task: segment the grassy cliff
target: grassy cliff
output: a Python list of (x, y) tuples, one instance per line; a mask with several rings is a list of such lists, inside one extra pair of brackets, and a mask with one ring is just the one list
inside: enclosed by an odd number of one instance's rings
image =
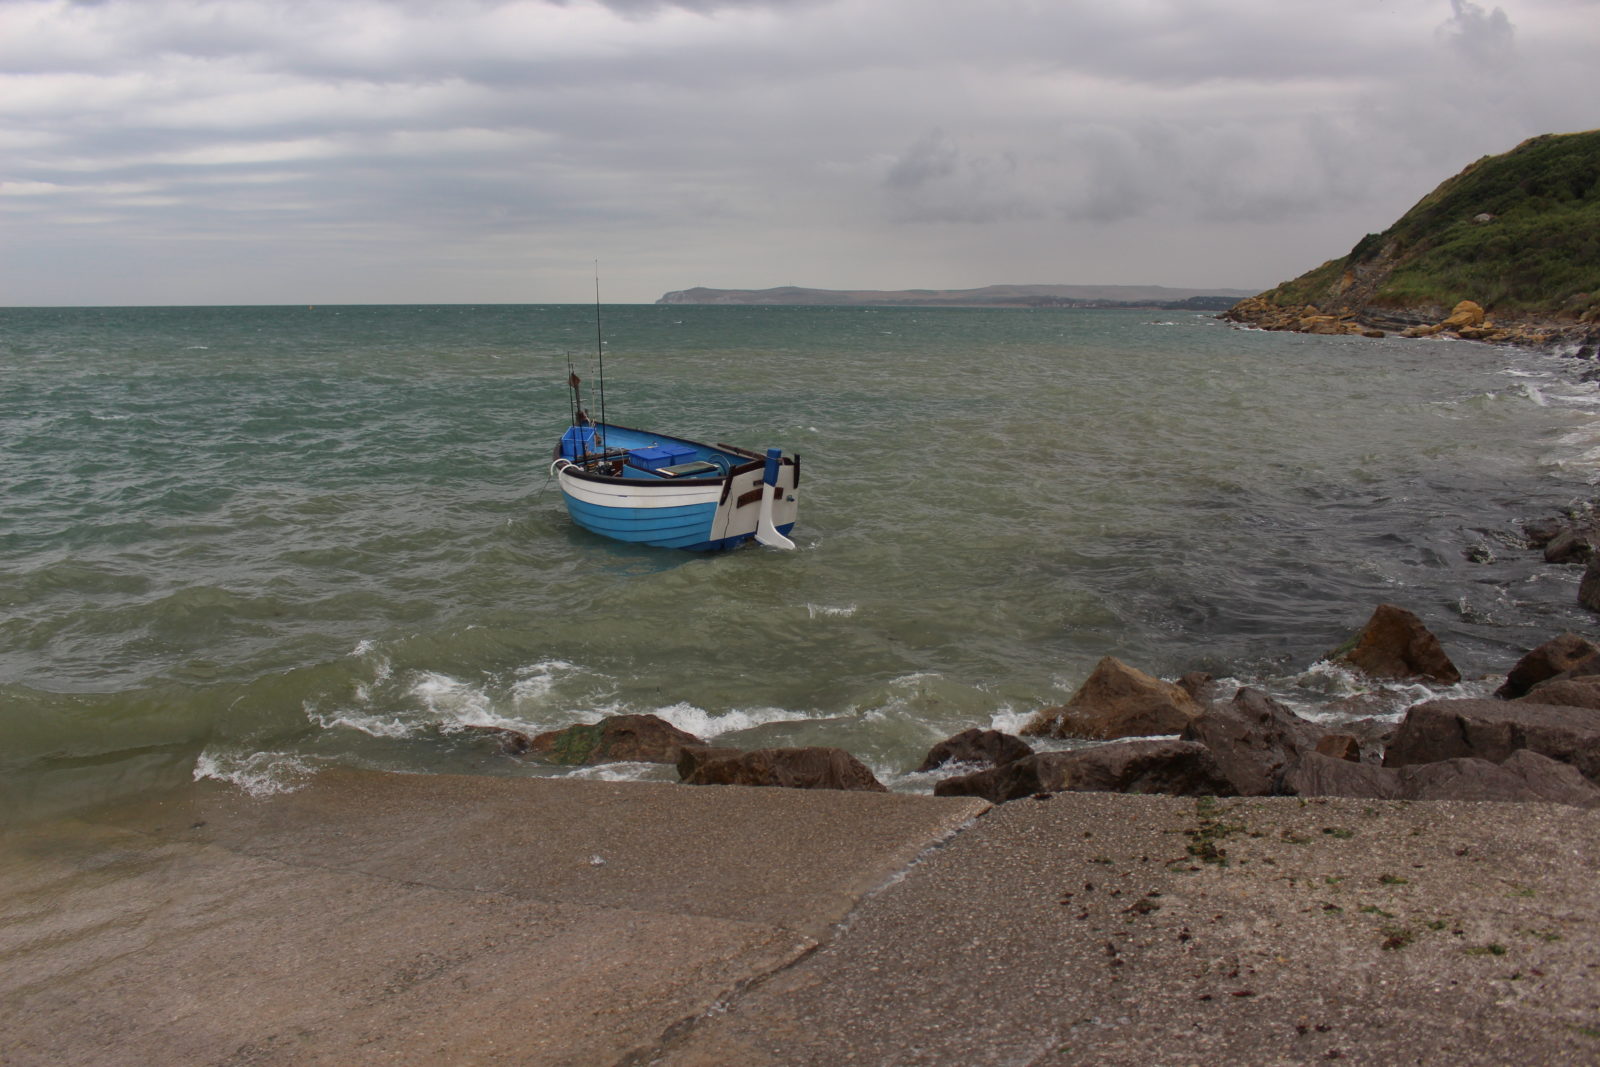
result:
[(1237, 307), (1258, 309), (1257, 320), (1273, 309), (1296, 309), (1301, 315), (1333, 316), (1370, 325), (1442, 319), (1462, 301), (1474, 301), (1496, 322), (1577, 326), (1600, 322), (1600, 132), (1533, 137), (1506, 154), (1481, 158), (1431, 192), (1384, 232), (1365, 236), (1350, 252)]

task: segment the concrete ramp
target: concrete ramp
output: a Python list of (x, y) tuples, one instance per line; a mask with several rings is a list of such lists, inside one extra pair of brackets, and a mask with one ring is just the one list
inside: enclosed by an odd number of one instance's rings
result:
[(859, 901), (988, 806), (969, 799), (557, 780), (395, 775), (343, 771), (324, 773), (300, 792), (257, 800), (209, 783), (134, 809), (10, 833), (0, 843), (0, 991), (6, 1007), (0, 1061), (7, 1064), (611, 1063), (655, 1047), (668, 1029), (806, 954)]

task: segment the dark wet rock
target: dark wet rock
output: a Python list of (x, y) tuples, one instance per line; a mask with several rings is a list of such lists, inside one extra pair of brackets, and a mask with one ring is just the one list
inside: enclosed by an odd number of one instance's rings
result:
[(1545, 544), (1543, 552), (1545, 562), (1553, 564), (1584, 564), (1594, 555), (1594, 545), (1591, 539), (1592, 534), (1569, 527), (1562, 530), (1553, 538)]
[(526, 754), (532, 747), (533, 739), (530, 735), (513, 729), (489, 725), (465, 724), (462, 728), (471, 736), (493, 738), (505, 754), (520, 756)]
[(1525, 654), (1508, 673), (1505, 683), (1494, 693), (1497, 698), (1509, 700), (1524, 696), (1535, 686), (1573, 669), (1589, 657), (1600, 655), (1600, 646), (1575, 633), (1567, 632), (1542, 644)]
[(594, 724), (582, 724), (537, 735), (531, 740), (531, 752), (550, 762), (567, 765), (596, 764), (610, 762), (641, 762), (676, 763), (684, 746), (704, 746), (703, 740), (677, 728), (654, 714), (610, 716)]
[(1372, 717), (1366, 717), (1344, 723), (1340, 726), (1343, 732), (1354, 736), (1360, 743), (1365, 758), (1378, 758), (1367, 754), (1380, 754), (1392, 740), (1400, 724), (1395, 720)]
[(1583, 807), (1600, 807), (1600, 789), (1569, 765), (1526, 750), (1519, 750), (1501, 764), (1478, 758), (1458, 758), (1396, 768), (1349, 762), (1310, 752), (1285, 775), (1285, 784), (1301, 797), (1332, 796), (1371, 799), (1438, 800), (1559, 803)]
[(1555, 678), (1536, 685), (1526, 695), (1515, 698), (1515, 702), (1573, 707), (1600, 710), (1600, 678)]
[(1178, 678), (1176, 684), (1186, 692), (1199, 704), (1204, 705), (1217, 698), (1219, 687), (1214, 677), (1210, 673), (1202, 671), (1191, 671)]
[(1350, 640), (1328, 654), (1328, 660), (1353, 667), (1369, 677), (1403, 680), (1419, 679), (1451, 685), (1460, 682), (1460, 674), (1436, 638), (1413, 612), (1394, 604), (1380, 604), (1364, 627)]
[(1354, 762), (1312, 751), (1306, 753), (1284, 774), (1283, 783), (1286, 793), (1303, 797), (1332, 796), (1379, 799), (1394, 799), (1400, 797), (1401, 787), (1396, 770), (1373, 764)]
[(1354, 735), (1346, 733), (1328, 733), (1318, 739), (1315, 746), (1315, 752), (1328, 757), (1353, 762), (1360, 762), (1362, 757), (1361, 743)]
[(1600, 612), (1600, 556), (1592, 556), (1589, 560), (1581, 580), (1578, 595), (1578, 604), (1591, 611)]
[(1523, 525), (1523, 531), (1530, 548), (1543, 548), (1569, 527), (1561, 518), (1550, 517), (1525, 521)]
[(1178, 733), (1202, 711), (1200, 704), (1180, 686), (1154, 678), (1112, 657), (1104, 657), (1066, 705), (1042, 710), (1020, 732), (1025, 736), (1049, 736), (1059, 738), (1111, 739)]
[(1148, 741), (1126, 741), (1070, 751), (1039, 753), (991, 769), (937, 783), (934, 794), (941, 796), (977, 796), (999, 803), (1038, 794), (1065, 791), (1184, 795), (1234, 795), (1234, 789), (1209, 750), (1196, 742), (1156, 740)]
[(1001, 731), (974, 728), (962, 732), (935, 745), (916, 769), (919, 773), (931, 771), (950, 763), (966, 763), (999, 766), (1033, 754), (1033, 748), (1019, 738)]
[(1522, 748), (1574, 766), (1590, 780), (1600, 780), (1600, 713), (1584, 708), (1482, 699), (1432, 701), (1410, 708), (1384, 755), (1384, 767), (1402, 767), (1456, 758), (1481, 758), (1498, 764)]
[(1402, 799), (1523, 802), (1538, 801), (1586, 807), (1600, 806), (1600, 787), (1586, 778), (1574, 767), (1523, 748), (1500, 763), (1471, 758), (1456, 759), (1399, 768)]
[(713, 760), (742, 756), (746, 750), (727, 747), (704, 745), (686, 745), (681, 748), (676, 766), (680, 779), (688, 779), (704, 764)]
[(1280, 794), (1282, 773), (1303, 751), (1314, 750), (1323, 730), (1259, 690), (1242, 687), (1230, 703), (1212, 705), (1185, 728), (1181, 739), (1202, 742), (1209, 750), (1239, 796), (1260, 796)]
[(728, 785), (888, 792), (869, 769), (849, 753), (837, 748), (806, 747), (763, 749), (704, 759), (683, 781), (690, 785)]

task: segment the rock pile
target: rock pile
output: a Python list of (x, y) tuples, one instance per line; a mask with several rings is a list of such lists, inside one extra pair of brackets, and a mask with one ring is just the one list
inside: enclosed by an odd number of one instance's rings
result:
[[(1229, 700), (1215, 699), (1210, 677), (1190, 674), (1177, 683), (1163, 681), (1107, 656), (1065, 705), (1040, 710), (1021, 732), (1027, 737), (1084, 740), (1083, 748), (1040, 752), (1018, 737), (992, 730), (969, 729), (933, 747), (917, 770), (964, 770), (937, 783), (937, 796), (980, 796), (996, 803), (1068, 790), (1200, 796), (1336, 796), (1379, 799), (1539, 801), (1600, 808), (1600, 645), (1568, 632), (1529, 652), (1511, 668), (1494, 699), (1442, 699), (1415, 704), (1393, 731), (1377, 720), (1357, 720), (1336, 731), (1301, 717), (1259, 689), (1241, 688)], [(675, 764), (683, 783), (885, 791), (870, 769), (843, 749), (819, 747), (742, 750), (711, 746), (653, 715), (628, 715), (533, 736), (495, 727), (477, 727), (510, 754), (565, 764), (638, 761)], [(1352, 638), (1328, 654), (1328, 659), (1376, 679), (1454, 685), (1461, 676), (1433, 634), (1408, 609), (1384, 603)]]
[[(883, 792), (887, 790), (864, 764), (843, 749), (819, 747), (765, 749), (749, 751), (713, 746), (652, 714), (611, 716), (598, 721), (532, 736), (512, 729), (487, 726), (468, 726), (475, 734), (496, 739), (503, 753), (520, 757), (529, 756), (558, 765), (590, 765), (621, 762), (676, 764), (682, 782), (695, 785), (735, 785), (833, 789)], [(1007, 751), (1003, 742), (999, 747), (982, 749), (996, 754)], [(1012, 737), (1010, 741), (1026, 750), (1028, 745)]]
[[(1600, 647), (1577, 635), (1565, 634), (1528, 653), (1511, 670), (1496, 699), (1433, 700), (1411, 707), (1381, 753), (1373, 747), (1364, 752), (1359, 738), (1306, 720), (1258, 689), (1241, 688), (1229, 702), (1210, 702), (1181, 726), (1178, 739), (1122, 741), (1065, 752), (1037, 753), (937, 784), (939, 795), (979, 795), (996, 802), (1066, 790), (1254, 796), (1337, 796), (1395, 799), (1533, 800), (1600, 807)], [(1461, 677), (1435, 638), (1410, 611), (1381, 604), (1365, 627), (1328, 657), (1375, 678), (1456, 683)], [(1106, 676), (1149, 677), (1108, 659), (1069, 703), (1070, 719), (1054, 708), (1039, 713), (1023, 732), (1061, 737), (1064, 723), (1086, 739), (1107, 738), (1128, 715), (1127, 704), (1149, 701), (1151, 689), (1106, 684)], [(1179, 700), (1172, 699), (1172, 714), (1187, 714)]]
[(1600, 613), (1600, 510), (1595, 501), (1568, 506), (1560, 515), (1530, 520), (1523, 523), (1523, 534), (1528, 547), (1542, 552), (1546, 562), (1559, 565), (1582, 565), (1586, 568), (1580, 582), (1577, 598), (1579, 604), (1587, 610)]
[(1581, 355), (1593, 357), (1600, 334), (1593, 323), (1499, 322), (1492, 320), (1482, 306), (1473, 300), (1460, 300), (1448, 314), (1431, 322), (1443, 309), (1426, 316), (1417, 311), (1399, 312), (1365, 305), (1324, 307), (1312, 304), (1280, 305), (1264, 294), (1245, 299), (1217, 317), (1221, 319), (1266, 330), (1326, 335), (1356, 335), (1382, 339), (1391, 329), (1408, 338), (1445, 335), (1470, 340), (1535, 348), (1570, 347)]

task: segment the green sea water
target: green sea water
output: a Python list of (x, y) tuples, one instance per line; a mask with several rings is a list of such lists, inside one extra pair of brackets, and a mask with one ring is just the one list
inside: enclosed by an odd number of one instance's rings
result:
[[(573, 527), (546, 467), (565, 420), (567, 359), (594, 381), (595, 309), (578, 305), (95, 309), (0, 309), (0, 776), (7, 815), (28, 817), (215, 776), (256, 792), (293, 788), (327, 766), (509, 775), (575, 773), (506, 756), (468, 724), (541, 731), (621, 712), (653, 712), (719, 744), (839, 744), (899, 790), (929, 791), (933, 778), (909, 772), (932, 743), (968, 726), (1015, 728), (1035, 709), (1064, 700), (1104, 654), (1167, 677), (1196, 669), (1270, 690), (1312, 716), (1362, 683), (1316, 662), (1386, 600), (1418, 612), (1480, 692), (1528, 646), (1592, 621), (1575, 603), (1576, 571), (1544, 565), (1517, 541), (1517, 522), (1589, 497), (1600, 435), (1600, 400), (1573, 360), (1461, 342), (1324, 338), (1233, 330), (1204, 315), (1125, 311), (614, 306), (603, 309), (607, 416), (625, 424), (803, 456), (798, 549), (701, 555), (615, 545)], [(670, 770), (628, 764), (576, 774), (672, 778)], [(1414, 689), (1385, 697), (1397, 712)]]

